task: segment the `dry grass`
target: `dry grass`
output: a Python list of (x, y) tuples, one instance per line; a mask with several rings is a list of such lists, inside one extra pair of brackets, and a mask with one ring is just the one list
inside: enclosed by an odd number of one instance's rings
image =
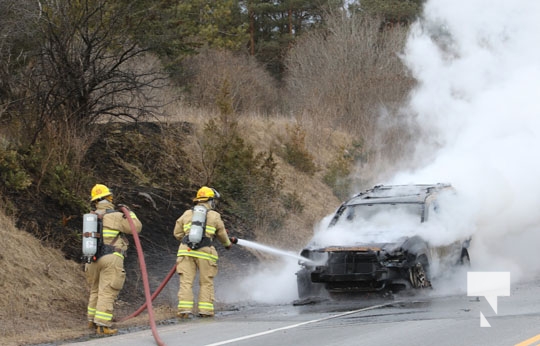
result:
[(1, 211), (0, 216), (0, 237), (2, 241), (2, 246), (0, 254), (0, 286), (2, 290), (0, 297), (0, 345), (20, 345), (31, 342), (40, 342), (46, 340), (67, 338), (80, 335), (85, 323), (85, 315), (76, 312), (85, 311), (86, 303), (86, 293), (85, 282), (80, 265), (70, 261), (66, 261), (60, 251), (43, 247), (38, 240), (27, 233), (16, 229), (12, 220), (8, 218)]

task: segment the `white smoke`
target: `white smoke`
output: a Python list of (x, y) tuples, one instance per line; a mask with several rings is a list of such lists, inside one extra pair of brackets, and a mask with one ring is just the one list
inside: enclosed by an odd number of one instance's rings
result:
[(280, 257), (271, 262), (266, 262), (250, 267), (242, 278), (232, 283), (225, 284), (216, 292), (218, 299), (227, 302), (257, 303), (272, 304), (289, 304), (298, 298), (295, 272), (299, 269), (297, 260), (286, 257)]
[(450, 182), (456, 187), (461, 197), (458, 207), (473, 211), (472, 215), (458, 215), (461, 230), (467, 222), (474, 233), (470, 251), (474, 270), (510, 271), (514, 280), (540, 271), (540, 253), (536, 250), (540, 242), (540, 164), (537, 152), (540, 148), (540, 103), (537, 99), (540, 94), (540, 47), (537, 43), (540, 24), (536, 18), (540, 10), (540, 2), (525, 0), (506, 1), (500, 0), (467, 0), (457, 1), (433, 0), (426, 3), (424, 21), (414, 26), (404, 58), (420, 85), (411, 96), (410, 109), (422, 127), (434, 136), (418, 145), (416, 161), (424, 163), (417, 170), (399, 173), (390, 183), (417, 183)]

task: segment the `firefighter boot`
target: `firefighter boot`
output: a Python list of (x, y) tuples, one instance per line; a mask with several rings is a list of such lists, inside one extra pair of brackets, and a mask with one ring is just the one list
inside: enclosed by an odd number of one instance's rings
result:
[(178, 312), (177, 314), (177, 318), (180, 319), (190, 319), (192, 317), (192, 313), (190, 312)]
[(91, 329), (95, 329), (97, 326), (94, 322), (89, 320), (88, 323), (88, 328)]
[(100, 335), (113, 335), (117, 334), (118, 330), (116, 329), (110, 328), (112, 327), (102, 326), (98, 325), (96, 329), (97, 334)]

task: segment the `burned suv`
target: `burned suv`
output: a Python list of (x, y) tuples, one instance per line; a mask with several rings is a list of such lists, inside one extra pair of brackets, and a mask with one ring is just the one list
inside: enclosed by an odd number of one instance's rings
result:
[(428, 222), (436, 217), (442, 207), (438, 200), (445, 194), (456, 194), (450, 184), (419, 184), (417, 185), (395, 185), (389, 186), (379, 185), (354, 196), (339, 207), (324, 230), (316, 234), (308, 246), (302, 250), (300, 255), (306, 259), (298, 261), (302, 268), (297, 272), (298, 295), (301, 299), (319, 295), (325, 291), (332, 296), (348, 293), (369, 292), (388, 290), (395, 292), (403, 289), (431, 287), (431, 267), (433, 258), (453, 266), (466, 264), (470, 262), (468, 250), (470, 239), (454, 240), (443, 246), (432, 246), (429, 241), (438, 230), (435, 221)]

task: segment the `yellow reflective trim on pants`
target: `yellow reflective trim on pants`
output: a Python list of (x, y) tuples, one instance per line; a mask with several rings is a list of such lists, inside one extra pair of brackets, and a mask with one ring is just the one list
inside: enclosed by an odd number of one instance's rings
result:
[(199, 302), (198, 304), (198, 308), (201, 309), (214, 311), (214, 307), (213, 303), (207, 302)]
[(194, 302), (192, 301), (179, 301), (178, 305), (178, 309), (192, 309), (194, 305)]
[(218, 258), (218, 256), (214, 255), (204, 252), (192, 250), (179, 249), (177, 253), (177, 256), (187, 256), (210, 260), (217, 262)]
[(117, 237), (120, 232), (116, 230), (107, 229), (103, 229), (102, 231), (103, 237)]
[(89, 316), (94, 316), (96, 314), (96, 310), (97, 309), (93, 308), (88, 307), (87, 310), (88, 317)]
[(113, 316), (112, 314), (107, 313), (99, 311), (96, 311), (95, 317), (99, 319), (101, 319), (107, 321), (111, 321)]

